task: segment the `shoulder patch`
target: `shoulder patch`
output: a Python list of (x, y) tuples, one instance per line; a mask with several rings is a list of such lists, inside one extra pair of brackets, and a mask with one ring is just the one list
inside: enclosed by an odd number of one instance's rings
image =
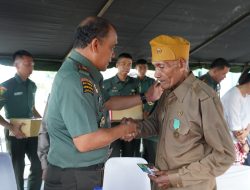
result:
[(81, 81), (83, 89), (83, 93), (89, 93), (93, 95), (94, 91), (94, 85), (93, 84), (89, 79), (85, 78), (81, 78)]
[(2, 86), (0, 86), (0, 96), (2, 96), (7, 90), (8, 89)]

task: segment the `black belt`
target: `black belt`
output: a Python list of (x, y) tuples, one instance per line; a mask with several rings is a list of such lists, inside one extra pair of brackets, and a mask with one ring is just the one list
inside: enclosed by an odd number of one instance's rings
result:
[(53, 169), (53, 167), (57, 169), (64, 170), (64, 171), (67, 170), (76, 170), (89, 171), (93, 170), (94, 172), (94, 170), (103, 169), (104, 167), (104, 163), (101, 163), (97, 164), (84, 167), (68, 168), (63, 168), (53, 165), (49, 163), (49, 167), (50, 165)]

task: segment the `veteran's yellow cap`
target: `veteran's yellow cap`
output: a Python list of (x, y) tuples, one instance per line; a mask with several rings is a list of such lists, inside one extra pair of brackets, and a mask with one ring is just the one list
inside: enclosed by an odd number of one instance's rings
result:
[(175, 60), (181, 58), (185, 59), (187, 61), (189, 57), (189, 53), (190, 45), (189, 41), (188, 41), (181, 37), (176, 36), (160, 35), (150, 41), (151, 48), (152, 52), (152, 62), (162, 61), (171, 60)]

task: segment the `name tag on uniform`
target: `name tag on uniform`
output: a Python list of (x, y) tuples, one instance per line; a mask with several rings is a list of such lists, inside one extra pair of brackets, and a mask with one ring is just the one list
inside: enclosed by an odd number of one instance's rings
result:
[(14, 95), (15, 96), (23, 95), (23, 92), (15, 92)]

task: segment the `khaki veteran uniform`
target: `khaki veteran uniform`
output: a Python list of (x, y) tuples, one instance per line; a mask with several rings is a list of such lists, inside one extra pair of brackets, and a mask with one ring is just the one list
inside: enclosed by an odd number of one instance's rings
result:
[[(5, 115), (7, 119), (14, 118), (33, 118), (33, 108), (35, 104), (35, 95), (37, 87), (34, 82), (29, 79), (23, 81), (17, 73), (14, 77), (0, 84), (0, 110), (3, 106), (5, 110)], [(24, 172), (24, 158), (26, 153), (31, 162), (31, 172), (29, 176), (29, 189), (40, 189), (41, 183), (42, 183), (41, 176), (42, 175), (41, 164), (37, 155), (37, 151), (38, 137), (31, 137), (22, 139), (18, 139), (13, 136), (9, 136), (9, 130), (5, 128), (5, 134), (7, 146), (7, 149), (11, 156), (15, 173), (17, 184), (19, 190), (24, 190), (23, 170)]]
[(48, 169), (48, 174), (46, 181), (47, 185), (53, 186), (54, 183), (60, 184), (60, 181), (64, 180), (68, 180), (69, 187), (62, 187), (62, 189), (70, 189), (70, 182), (77, 181), (77, 184), (81, 184), (78, 189), (92, 190), (94, 186), (102, 186), (102, 167), (107, 158), (109, 147), (106, 147), (82, 153), (77, 150), (73, 142), (73, 138), (82, 135), (94, 132), (103, 127), (108, 127), (107, 122), (104, 116), (107, 112), (104, 108), (104, 102), (106, 97), (102, 89), (103, 82), (103, 78), (100, 72), (84, 57), (74, 50), (73, 49), (59, 70), (54, 80), (51, 93), (50, 95), (46, 117), (48, 131), (50, 138), (50, 147), (48, 155), (48, 160), (49, 164)]
[[(148, 136), (154, 134), (159, 134), (160, 138), (157, 149), (156, 167), (162, 170), (167, 170), (170, 186), (168, 189), (175, 190), (216, 190), (216, 184), (215, 177), (224, 173), (231, 165), (234, 161), (234, 151), (232, 142), (223, 114), (221, 102), (215, 92), (191, 73), (189, 73), (188, 77), (179, 85), (174, 89), (165, 90), (161, 97), (157, 106), (150, 118), (140, 123), (142, 136)], [(161, 36), (160, 40), (157, 38), (151, 41), (152, 50), (153, 54), (152, 59), (157, 61), (164, 60), (175, 60), (181, 57), (188, 60), (189, 43), (181, 38), (173, 38), (166, 36)], [(164, 52), (164, 56), (159, 52)], [(158, 189), (156, 186), (154, 189)]]
[[(117, 75), (115, 75), (115, 76), (104, 81), (104, 88), (106, 92), (107, 92), (109, 96), (123, 96), (134, 95), (139, 93), (138, 88), (138, 82), (136, 79), (129, 76), (126, 77), (125, 81), (121, 81)], [(112, 152), (111, 157), (118, 157), (121, 155), (125, 157), (141, 156), (140, 155), (139, 151), (140, 147), (140, 140), (136, 139), (137, 140), (132, 140), (131, 142), (127, 142), (119, 140), (114, 141), (111, 145), (112, 149)], [(115, 126), (119, 124), (120, 123), (115, 122), (111, 124), (113, 125), (111, 126)]]

